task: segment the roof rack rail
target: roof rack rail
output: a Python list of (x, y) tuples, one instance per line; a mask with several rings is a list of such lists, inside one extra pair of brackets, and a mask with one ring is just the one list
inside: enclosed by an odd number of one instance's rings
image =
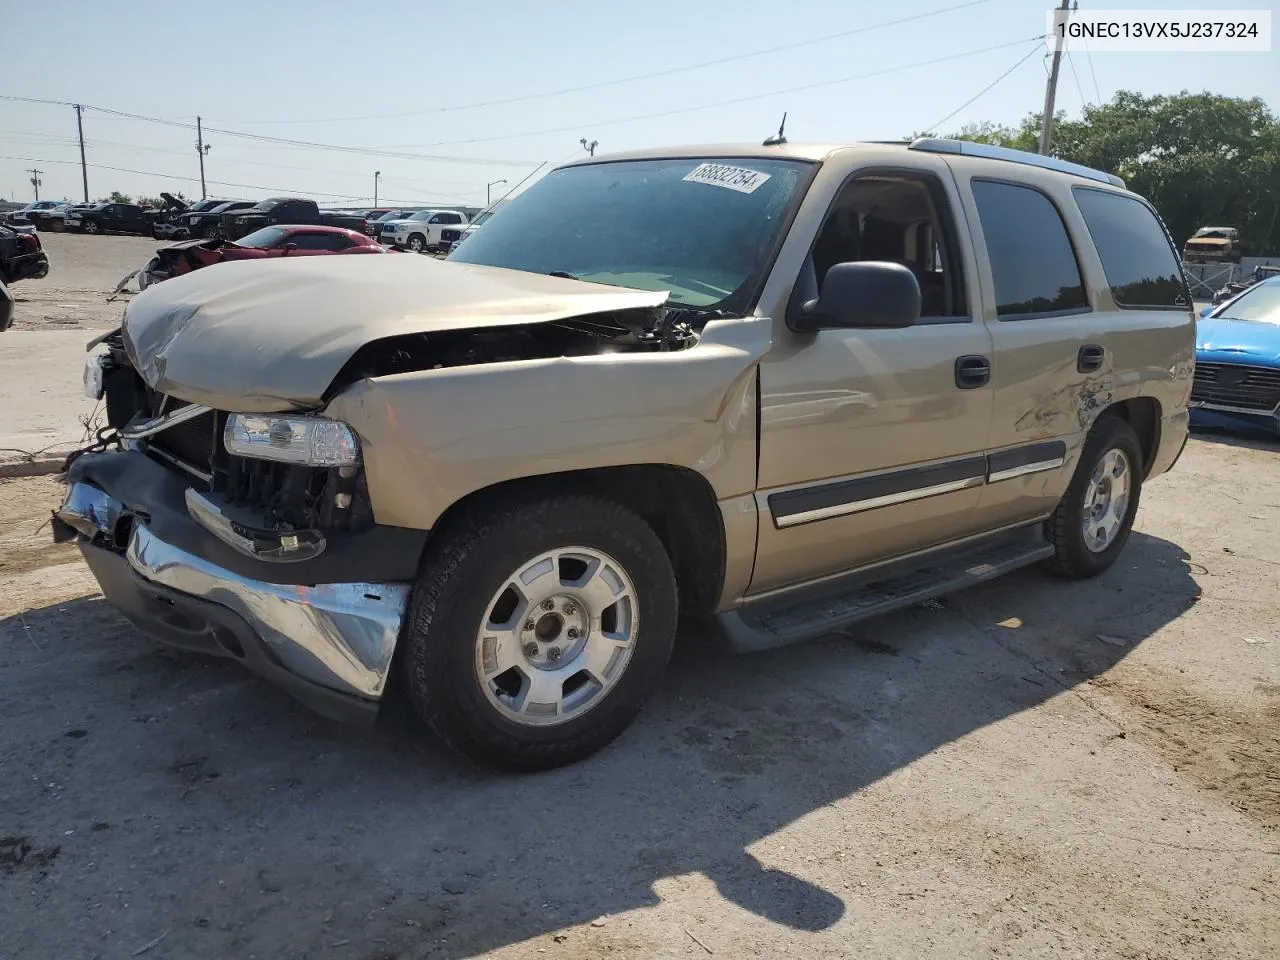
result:
[(1123, 179), (1108, 173), (1064, 160), (988, 144), (944, 138), (919, 137), (910, 143), (909, 149), (939, 153), (956, 154), (1026, 164), (1082, 177), (1122, 188), (1126, 186)]

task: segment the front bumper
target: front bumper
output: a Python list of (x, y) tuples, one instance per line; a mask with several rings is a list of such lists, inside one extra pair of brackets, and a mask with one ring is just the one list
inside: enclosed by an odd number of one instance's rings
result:
[(40, 279), (48, 276), (50, 264), (46, 253), (42, 250), (38, 250), (31, 253), (12, 258), (9, 262), (7, 268), (11, 282), (27, 279)]
[[(410, 596), (408, 581), (280, 583), (261, 578), (275, 573), (271, 564), (258, 563), (262, 576), (248, 575), (209, 559), (209, 549), (189, 550), (161, 538), (157, 528), (175, 529), (175, 518), (153, 517), (147, 510), (127, 504), (88, 480), (78, 461), (73, 466), (64, 503), (54, 514), (55, 539), (76, 539), (107, 600), (143, 632), (163, 643), (236, 659), (323, 714), (362, 725), (372, 723), (386, 689), (396, 646)], [(97, 459), (141, 454), (101, 454)]]
[(1190, 410), (1190, 420), (1192, 425), (1199, 427), (1230, 429), (1242, 428), (1266, 431), (1280, 436), (1280, 409), (1272, 411), (1257, 411), (1193, 401)]

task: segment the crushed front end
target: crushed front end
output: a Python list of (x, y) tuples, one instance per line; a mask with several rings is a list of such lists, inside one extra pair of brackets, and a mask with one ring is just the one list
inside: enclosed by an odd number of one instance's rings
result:
[(251, 418), (190, 404), (151, 390), (134, 369), (118, 332), (103, 341), (107, 352), (90, 358), (85, 386), (104, 400), (108, 423), (96, 445), (69, 464), (65, 500), (54, 516), (55, 538), (76, 539), (106, 598), (143, 632), (167, 644), (237, 659), (323, 713), (356, 723), (371, 722), (386, 688), (393, 655), (427, 532), (375, 524), (354, 436), (344, 447), (341, 434), (297, 439), (315, 424), (333, 424), (314, 416), (254, 414)]

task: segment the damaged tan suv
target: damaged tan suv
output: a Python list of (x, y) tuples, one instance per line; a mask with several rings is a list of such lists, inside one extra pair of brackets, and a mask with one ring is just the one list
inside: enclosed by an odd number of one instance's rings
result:
[(593, 158), (557, 169), (508, 204), (444, 263), (421, 257), (309, 258), (223, 264), (149, 288), (129, 304), (122, 328), (97, 345), (85, 378), (116, 430), (72, 462), (54, 534), (78, 539), (106, 597), (142, 630), (165, 642), (238, 659), (328, 715), (370, 721), (394, 681), (439, 736), (468, 755), (507, 768), (536, 769), (580, 759), (618, 736), (660, 682), (681, 618), (743, 651), (786, 645), (1043, 560), (1068, 578), (1100, 574), (1125, 547), (1144, 481), (1171, 468), (1186, 441), (1195, 323), (1177, 254), (1153, 209), (1112, 176), (1050, 159), (958, 141), (923, 139), (910, 144), (701, 148)]

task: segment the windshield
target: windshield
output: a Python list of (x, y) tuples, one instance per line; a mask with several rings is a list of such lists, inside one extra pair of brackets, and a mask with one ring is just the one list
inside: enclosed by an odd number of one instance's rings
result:
[(238, 246), (265, 249), (272, 247), (285, 235), (285, 231), (282, 227), (270, 226), (249, 233), (235, 242)]
[(1215, 318), (1259, 321), (1280, 325), (1280, 281), (1266, 281), (1244, 292), (1236, 299), (1228, 304), (1218, 313), (1214, 314)]
[(565, 273), (582, 280), (652, 291), (669, 291), (672, 304), (744, 311), (752, 280), (762, 268), (813, 166), (805, 162), (754, 158), (738, 160), (663, 159), (592, 164), (557, 169), (503, 207), (503, 216), (469, 238), (448, 259), (546, 274)]
[(402, 215), (401, 211), (390, 211), (378, 217), (376, 222), (381, 222), (399, 219)]
[(1197, 238), (1212, 238), (1229, 239), (1233, 237), (1236, 233), (1235, 229), (1219, 228), (1202, 228), (1193, 235)]
[(436, 211), (418, 211), (403, 219), (414, 221), (421, 221), (426, 220), (435, 215)]

